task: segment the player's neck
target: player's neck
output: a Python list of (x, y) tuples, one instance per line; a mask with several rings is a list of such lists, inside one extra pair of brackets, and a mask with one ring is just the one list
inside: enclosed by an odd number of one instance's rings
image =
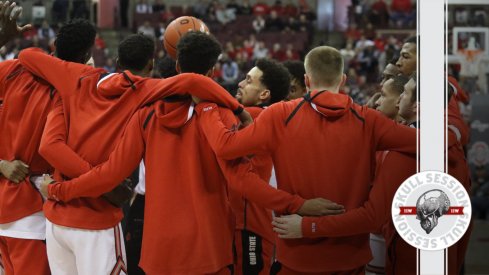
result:
[(406, 119), (406, 125), (410, 125), (417, 122), (417, 118), (416, 116), (409, 119)]
[(311, 90), (309, 91), (327, 91), (333, 93), (339, 93), (339, 87), (334, 87), (318, 86), (313, 86), (311, 85), (309, 89)]

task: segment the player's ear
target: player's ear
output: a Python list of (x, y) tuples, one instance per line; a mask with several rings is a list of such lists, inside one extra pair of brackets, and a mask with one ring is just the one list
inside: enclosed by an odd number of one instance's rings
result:
[(260, 100), (264, 101), (264, 102), (268, 101), (271, 97), (271, 93), (270, 90), (266, 89), (262, 91), (259, 96)]
[(116, 64), (116, 68), (118, 72), (121, 68), (120, 61), (119, 57), (117, 57), (115, 62)]
[(339, 86), (340, 88), (344, 86), (346, 82), (347, 78), (346, 74), (342, 74), (340, 84)]
[(178, 60), (177, 58), (175, 65), (176, 72), (180, 74), (181, 72), (181, 70), (180, 65)]
[(307, 90), (311, 89), (310, 88), (310, 80), (308, 75), (306, 74), (304, 74), (304, 78), (306, 89)]
[(207, 77), (211, 77), (212, 79), (213, 74), (214, 76), (215, 66), (213, 66), (206, 74)]

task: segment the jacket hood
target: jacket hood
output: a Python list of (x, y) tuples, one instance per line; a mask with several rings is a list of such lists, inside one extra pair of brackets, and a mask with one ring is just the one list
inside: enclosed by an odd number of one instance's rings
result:
[(161, 100), (155, 103), (154, 106), (155, 116), (159, 124), (165, 127), (174, 129), (183, 127), (192, 117), (194, 112), (194, 103), (189, 99), (185, 99), (177, 101), (165, 101)]
[(314, 91), (309, 93), (304, 96), (304, 100), (309, 102), (312, 108), (322, 115), (326, 117), (339, 117), (350, 111), (352, 104), (352, 99), (347, 95), (342, 94), (338, 93), (332, 93), (328, 91)]
[(140, 76), (134, 75), (131, 72), (126, 70), (120, 73), (110, 73), (102, 76), (100, 80), (98, 81), (97, 86), (98, 92), (105, 97), (109, 97), (120, 96), (124, 93), (130, 89), (135, 90), (137, 86), (141, 84), (146, 78)]

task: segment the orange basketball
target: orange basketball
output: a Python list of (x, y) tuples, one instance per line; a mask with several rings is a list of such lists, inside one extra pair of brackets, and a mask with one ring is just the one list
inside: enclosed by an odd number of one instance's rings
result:
[(170, 57), (176, 60), (177, 45), (181, 37), (186, 33), (190, 31), (197, 31), (204, 32), (208, 34), (209, 30), (203, 21), (194, 17), (190, 16), (183, 16), (174, 20), (168, 25), (164, 34), (163, 45)]

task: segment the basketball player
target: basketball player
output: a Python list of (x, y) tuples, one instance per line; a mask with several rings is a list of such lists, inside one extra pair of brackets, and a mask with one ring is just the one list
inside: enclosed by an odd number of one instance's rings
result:
[[(20, 53), (19, 60), (30, 71), (51, 83), (59, 92), (63, 103), (51, 113), (44, 132), (40, 148), (40, 154), (56, 168), (55, 176), (58, 180), (80, 176), (94, 166), (106, 160), (120, 138), (125, 126), (134, 112), (140, 107), (159, 97), (176, 93), (184, 94), (188, 91), (194, 91), (202, 96), (222, 98), (221, 102), (235, 110), (240, 106), (235, 99), (217, 84), (208, 78), (194, 74), (184, 74), (164, 80), (147, 78), (152, 71), (153, 63), (154, 41), (142, 35), (131, 35), (120, 43), (118, 51), (118, 66), (122, 69), (122, 73), (108, 74), (102, 70), (83, 65), (65, 62), (34, 49), (26, 49)], [(43, 206), (47, 219), (47, 246), (50, 265), (52, 272), (58, 274), (113, 274), (126, 273), (125, 252), (120, 223), (122, 216), (121, 209), (112, 205), (103, 198), (81, 198), (62, 203), (50, 200)], [(76, 31), (69, 34), (77, 37)]]
[[(305, 58), (306, 84), (310, 92), (301, 101), (297, 100), (277, 103), (264, 110), (253, 124), (237, 132), (228, 131), (222, 122), (220, 114), (214, 104), (204, 103), (196, 105), (199, 122), (210, 144), (218, 156), (229, 159), (245, 155), (263, 153), (271, 154), (276, 172), (279, 189), (310, 198), (323, 196), (344, 205), (346, 209), (356, 208), (364, 203), (370, 188), (368, 183), (373, 179), (375, 151), (380, 150), (396, 150), (415, 153), (415, 130), (390, 121), (374, 110), (354, 104), (349, 96), (339, 93), (339, 88), (344, 84), (346, 77), (343, 73), (343, 60), (340, 53), (334, 48), (322, 46), (310, 51)], [(343, 274), (362, 273), (370, 258), (369, 234), (360, 234), (346, 238), (330, 238), (295, 240), (279, 239), (277, 245), (277, 261), (272, 268), (273, 273), (284, 274), (320, 274), (336, 272)], [(314, 237), (318, 229), (319, 223), (309, 223), (305, 217), (303, 227), (309, 237)]]
[(417, 37), (414, 36), (407, 39), (404, 43), (401, 49), (399, 58), (396, 63), (400, 73), (405, 76), (410, 77), (417, 69)]
[(393, 58), (395, 59), (391, 59), (384, 69), (382, 73), (382, 79), (380, 83), (380, 86), (383, 86), (386, 81), (400, 74), (399, 68), (397, 67), (396, 63), (397, 63), (399, 58)]
[[(272, 263), (274, 250), (275, 238), (274, 234), (270, 225), (272, 221), (272, 211), (260, 207), (256, 204), (245, 199), (241, 194), (234, 192), (230, 192), (230, 202), (236, 217), (235, 246), (236, 250), (236, 264), (235, 268), (236, 274), (269, 274)], [(236, 97), (240, 103), (244, 105), (246, 110), (251, 114), (254, 120), (266, 108), (271, 104), (284, 100), (289, 92), (289, 83), (294, 81), (290, 79), (288, 69), (281, 64), (269, 59), (259, 59), (256, 64), (247, 74), (245, 79), (239, 82)], [(252, 157), (251, 162), (264, 182), (270, 182), (272, 170), (272, 161), (270, 155), (256, 155)]]
[[(194, 107), (190, 99), (160, 101), (137, 112), (128, 123), (123, 137), (106, 162), (79, 178), (64, 182), (44, 186), (43, 192), (47, 192), (50, 198), (66, 202), (78, 197), (96, 197), (115, 186), (133, 170), (143, 156), (146, 169), (146, 184), (145, 219), (141, 260), (140, 265), (147, 274), (230, 274), (232, 266), (232, 244), (234, 228), (226, 193), (226, 177), (229, 182), (228, 188), (242, 192), (246, 198), (256, 200), (262, 203), (262, 207), (288, 212), (306, 212), (314, 215), (324, 213), (314, 211), (314, 200), (305, 201), (298, 196), (274, 189), (250, 171), (250, 167), (243, 158), (241, 165), (220, 164), (205, 138), (193, 114)], [(177, 68), (179, 72), (197, 72), (209, 76), (221, 50), (220, 45), (212, 36), (198, 32), (190, 32), (182, 37), (178, 45)], [(223, 109), (229, 114), (230, 125), (238, 122), (229, 110)], [(337, 207), (333, 213), (341, 213), (341, 208)]]
[[(52, 171), (51, 166), (39, 155), (38, 150), (42, 133), (48, 114), (60, 100), (58, 93), (49, 83), (34, 76), (21, 65), (19, 61), (14, 59), (0, 63), (0, 131), (2, 136), (0, 140), (0, 248), (3, 264), (6, 274), (50, 274), (45, 243), (46, 221), (42, 211), (43, 199), (37, 189), (42, 179), (41, 175)], [(57, 35), (56, 42), (57, 46), (56, 55), (65, 60), (80, 63), (86, 62), (87, 53), (94, 43), (95, 33), (94, 27), (86, 21), (78, 20), (64, 25)], [(29, 25), (21, 27), (17, 26), (16, 21), (22, 10), (18, 9), (11, 14), (16, 3), (0, 2), (0, 42), (0, 47), (6, 42), (31, 27)], [(66, 34), (77, 32), (76, 36)]]
[(305, 95), (307, 91), (304, 80), (305, 71), (303, 62), (299, 61), (286, 61), (282, 63), (288, 70), (291, 76), (291, 80), (289, 93), (286, 100), (291, 100), (295, 99), (300, 98)]
[[(287, 239), (305, 237), (342, 237), (377, 231), (382, 227), (387, 249), (385, 263), (385, 274), (416, 274), (416, 249), (408, 244), (398, 235), (392, 222), (390, 210), (395, 193), (404, 180), (416, 173), (416, 157), (393, 151), (384, 151), (377, 164), (379, 168), (370, 192), (368, 201), (361, 207), (349, 210), (344, 214), (335, 216), (318, 218), (310, 217), (301, 217), (297, 215), (282, 217), (274, 219), (274, 230), (279, 233), (279, 237)], [(405, 76), (396, 76), (384, 83), (383, 91), (388, 94), (393, 93), (397, 99), (396, 101), (388, 100), (382, 100), (381, 110), (388, 111), (383, 114), (393, 120), (398, 116), (392, 116), (391, 109), (399, 109), (399, 114), (409, 125), (416, 126), (418, 104), (416, 100), (416, 83), (414, 79), (407, 80)], [(307, 224), (316, 224), (314, 233), (308, 230)]]

